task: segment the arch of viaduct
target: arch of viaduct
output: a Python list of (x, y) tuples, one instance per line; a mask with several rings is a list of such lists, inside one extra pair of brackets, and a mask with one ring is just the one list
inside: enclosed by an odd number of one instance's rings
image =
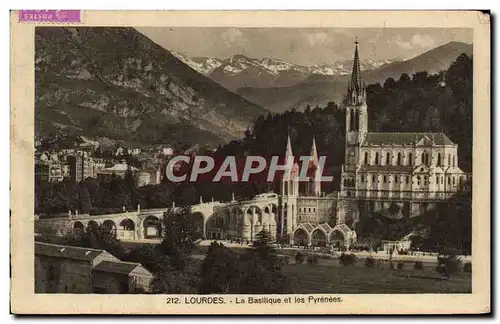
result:
[[(226, 238), (230, 237), (251, 240), (263, 229), (268, 230), (275, 238), (279, 223), (278, 197), (268, 199), (262, 199), (238, 202), (234, 201), (230, 203), (212, 202), (202, 203), (191, 206), (190, 217), (194, 220), (195, 230), (199, 238)], [(132, 240), (139, 240), (162, 237), (164, 226), (162, 220), (166, 213), (174, 213), (181, 208), (169, 208), (147, 209), (143, 210), (139, 210), (113, 214), (94, 215), (84, 214), (76, 214), (63, 217), (35, 220), (35, 231), (39, 232), (46, 228), (50, 228), (56, 231), (60, 236), (69, 232), (82, 231), (89, 227), (96, 227), (100, 225), (104, 225), (115, 231), (119, 239)]]

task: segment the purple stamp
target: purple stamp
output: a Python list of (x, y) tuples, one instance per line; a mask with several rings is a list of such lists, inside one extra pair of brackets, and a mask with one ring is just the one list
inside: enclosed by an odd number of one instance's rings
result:
[(19, 10), (19, 22), (41, 22), (60, 23), (64, 23), (81, 22), (81, 10)]

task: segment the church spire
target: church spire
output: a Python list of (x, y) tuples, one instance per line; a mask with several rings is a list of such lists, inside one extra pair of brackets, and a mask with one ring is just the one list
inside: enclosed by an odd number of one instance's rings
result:
[(351, 78), (348, 85), (347, 97), (346, 98), (347, 104), (352, 105), (357, 105), (362, 104), (365, 100), (365, 94), (364, 83), (361, 78), (361, 71), (359, 55), (358, 46), (359, 42), (356, 36), (355, 45), (355, 50)]
[(285, 157), (285, 162), (286, 162), (289, 156), (293, 156), (293, 154), (291, 144), (290, 135), (288, 134), (286, 150)]
[(316, 146), (315, 139), (314, 135), (313, 138), (311, 150), (310, 156), (312, 157), (312, 163), (317, 166), (318, 162), (318, 156)]

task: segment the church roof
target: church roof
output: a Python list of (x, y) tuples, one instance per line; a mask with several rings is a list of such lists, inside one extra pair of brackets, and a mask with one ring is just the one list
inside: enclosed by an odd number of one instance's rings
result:
[(424, 146), (439, 145), (456, 145), (443, 133), (382, 133), (370, 132), (372, 133), (367, 133), (362, 145), (372, 146), (393, 145), (420, 145)]
[(412, 172), (414, 168), (413, 166), (393, 165), (361, 165), (359, 171), (362, 172)]

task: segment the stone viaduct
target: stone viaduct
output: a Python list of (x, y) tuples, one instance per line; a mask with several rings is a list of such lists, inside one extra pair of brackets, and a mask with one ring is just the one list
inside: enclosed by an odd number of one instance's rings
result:
[[(190, 216), (193, 220), (195, 225), (195, 231), (200, 238), (219, 239), (229, 237), (251, 240), (263, 229), (268, 230), (274, 238), (280, 223), (278, 216), (278, 195), (272, 193), (266, 197), (260, 197), (260, 199), (248, 201), (234, 201), (227, 203), (212, 201), (191, 206)], [(35, 217), (35, 233), (53, 233), (59, 235), (63, 235), (70, 232), (84, 231), (88, 227), (106, 226), (115, 231), (118, 239), (135, 241), (146, 239), (161, 238), (164, 229), (162, 220), (164, 216), (180, 211), (180, 207), (172, 207), (152, 209), (141, 209), (139, 205), (137, 210), (111, 214), (92, 215), (86, 214), (69, 214), (48, 218), (41, 218)]]

